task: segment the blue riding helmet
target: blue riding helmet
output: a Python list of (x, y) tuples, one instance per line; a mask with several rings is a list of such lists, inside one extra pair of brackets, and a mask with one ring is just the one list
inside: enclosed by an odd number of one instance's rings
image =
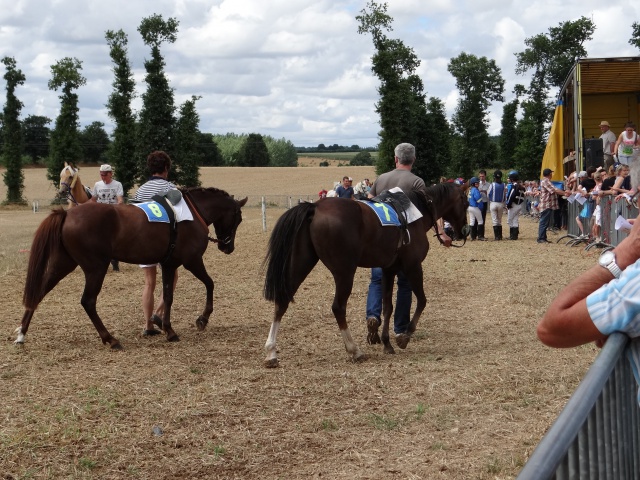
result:
[(469, 182), (471, 186), (472, 185), (478, 183), (479, 183), (479, 178), (475, 177), (472, 177)]

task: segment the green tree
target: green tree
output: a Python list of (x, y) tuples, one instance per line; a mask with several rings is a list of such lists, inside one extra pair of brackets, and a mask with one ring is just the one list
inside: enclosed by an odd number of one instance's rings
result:
[(267, 147), (261, 134), (253, 133), (247, 136), (242, 147), (239, 152), (237, 162), (237, 166), (245, 166), (249, 167), (262, 166), (268, 166), (270, 161)]
[(631, 38), (628, 43), (633, 46), (640, 49), (640, 23), (635, 21), (632, 25), (632, 34)]
[[(165, 42), (172, 43), (176, 41), (179, 22), (172, 18), (164, 20), (161, 15), (155, 14), (143, 19), (138, 29), (145, 44), (151, 48), (151, 59), (145, 61), (144, 65), (147, 73), (145, 79), (147, 90), (142, 96), (142, 107), (139, 114), (137, 158), (139, 162), (138, 179), (139, 183), (145, 181), (149, 174), (146, 164), (146, 157), (152, 151), (161, 149), (173, 157), (175, 120), (174, 116), (175, 108), (173, 91), (170, 87), (164, 71), (165, 62), (160, 52), (160, 45)], [(176, 181), (176, 173), (179, 169), (179, 159), (175, 159), (173, 167), (170, 172), (169, 180)]]
[(20, 69), (18, 68), (14, 57), (3, 57), (1, 61), (5, 66), (6, 70), (4, 77), (6, 84), (6, 101), (3, 111), (3, 120), (2, 139), (4, 144), (3, 149), (3, 154), (6, 170), (3, 175), (4, 182), (7, 187), (7, 195), (5, 203), (22, 204), (26, 203), (23, 197), (24, 183), (24, 176), (21, 161), (22, 143), (21, 126), (19, 118), (23, 104), (15, 95), (16, 87), (24, 84), (26, 78)]
[(454, 153), (452, 160), (457, 172), (466, 178), (470, 176), (481, 167), (492, 167), (496, 165), (497, 159), (497, 148), (490, 140), (487, 130), (488, 122), (488, 109), (492, 101), (503, 101), (504, 83), (500, 68), (496, 65), (495, 61), (463, 52), (451, 60), (448, 66), (448, 70), (456, 80), (456, 85), (460, 93), (460, 98), (452, 119), (453, 126), (458, 137), (458, 147)]
[(554, 103), (549, 101), (549, 87), (561, 88), (577, 59), (588, 56), (583, 44), (591, 39), (595, 30), (595, 25), (591, 20), (584, 16), (575, 21), (562, 22), (558, 26), (550, 28), (547, 34), (539, 34), (525, 39), (526, 50), (516, 54), (516, 74), (524, 74), (532, 70), (531, 82), (527, 90), (520, 87), (523, 98), (522, 102), (523, 118), (518, 122), (517, 133), (518, 142), (515, 152), (516, 164), (523, 174), (534, 178), (538, 177), (548, 133), (548, 124), (553, 115)]
[(519, 99), (517, 98), (503, 106), (503, 112), (501, 124), (501, 132), (499, 142), (499, 151), (500, 167), (505, 168), (515, 165), (515, 151), (517, 144), (517, 115), (519, 103)]
[(369, 151), (361, 151), (353, 157), (350, 161), (349, 166), (368, 166), (373, 165), (373, 159)]
[(279, 167), (294, 167), (298, 165), (298, 157), (296, 149), (292, 142), (283, 138), (277, 141), (268, 135), (264, 140), (268, 150), (270, 161), (270, 166)]
[(195, 103), (201, 97), (192, 96), (190, 100), (185, 101), (180, 108), (180, 115), (176, 125), (175, 134), (175, 158), (179, 160), (176, 175), (178, 183), (186, 187), (195, 187), (200, 185), (198, 166), (200, 155), (198, 148), (198, 142), (200, 135), (198, 128), (199, 122), (199, 117), (195, 108)]
[(204, 166), (220, 166), (224, 165), (224, 160), (216, 142), (215, 142), (212, 134), (199, 132), (198, 139), (197, 148), (199, 152), (199, 165)]
[(128, 38), (122, 30), (115, 31), (107, 30), (105, 35), (113, 65), (114, 80), (112, 84), (113, 90), (108, 99), (107, 106), (109, 116), (114, 122), (113, 141), (110, 146), (108, 153), (109, 161), (115, 169), (115, 173), (118, 179), (122, 183), (125, 197), (135, 184), (138, 172), (138, 163), (136, 159), (136, 132), (137, 126), (130, 102), (135, 98), (135, 82), (128, 57)]
[(236, 164), (240, 150), (243, 146), (246, 139), (246, 135), (240, 135), (233, 133), (228, 133), (224, 135), (213, 135), (213, 139), (218, 146), (223, 159), (226, 166), (236, 166)]
[(371, 33), (376, 52), (372, 58), (372, 70), (381, 83), (378, 89), (380, 99), (376, 105), (376, 111), (379, 115), (381, 128), (378, 158), (376, 164), (376, 173), (381, 174), (394, 168), (394, 149), (397, 144), (405, 142), (412, 143), (416, 148), (416, 160), (413, 171), (420, 176), (430, 173), (431, 153), (428, 147), (433, 134), (432, 125), (428, 117), (422, 80), (415, 73), (421, 62), (412, 49), (404, 45), (402, 41), (388, 38), (383, 31), (391, 31), (392, 18), (387, 14), (387, 3), (379, 4), (371, 0), (355, 19), (359, 21), (358, 34)]
[(78, 97), (75, 91), (80, 87), (86, 84), (86, 80), (81, 74), (82, 64), (78, 59), (66, 57), (51, 66), (52, 77), (48, 83), (49, 90), (62, 91), (59, 96), (61, 104), (60, 112), (55, 122), (55, 126), (51, 136), (47, 178), (57, 187), (59, 180), (59, 176), (65, 162), (76, 163), (82, 159), (82, 151), (78, 136), (79, 121), (78, 116)]
[(103, 163), (106, 159), (106, 151), (108, 150), (110, 142), (109, 137), (104, 127), (104, 123), (98, 121), (94, 121), (83, 129), (79, 134), (79, 138), (83, 154), (83, 158), (85, 162), (94, 163)]
[(447, 119), (444, 103), (438, 97), (431, 97), (427, 105), (428, 113), (432, 124), (433, 132), (430, 138), (432, 142), (431, 151), (432, 151), (431, 162), (432, 171), (430, 177), (433, 182), (438, 181), (440, 176), (447, 175), (455, 177), (457, 172), (450, 172), (449, 167), (451, 164), (451, 127)]
[(48, 126), (52, 120), (44, 116), (30, 115), (22, 121), (23, 154), (31, 158), (31, 163), (35, 164), (39, 161), (48, 157), (50, 136), (51, 131)]

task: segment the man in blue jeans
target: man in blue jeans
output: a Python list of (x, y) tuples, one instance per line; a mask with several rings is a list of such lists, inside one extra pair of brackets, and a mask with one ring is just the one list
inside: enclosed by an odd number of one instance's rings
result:
[(547, 238), (546, 232), (551, 220), (554, 211), (559, 209), (559, 204), (557, 195), (569, 195), (570, 193), (556, 188), (551, 181), (553, 171), (546, 167), (543, 171), (543, 178), (540, 183), (540, 190), (539, 209), (541, 213), (540, 215), (538, 233), (537, 243), (551, 243)]
[[(426, 186), (421, 178), (411, 173), (412, 166), (415, 160), (415, 146), (403, 142), (396, 147), (394, 153), (395, 169), (382, 175), (376, 180), (368, 194), (371, 199), (383, 191), (398, 187), (406, 193), (410, 191), (425, 192)], [(372, 268), (371, 277), (367, 299), (367, 309), (366, 314), (368, 331), (367, 340), (368, 344), (380, 343), (378, 328), (381, 323), (382, 299), (382, 268)], [(410, 314), (412, 297), (412, 292), (409, 282), (403, 272), (399, 271), (397, 275), (398, 279), (398, 285), (394, 316), (394, 331), (397, 336), (407, 332), (411, 318)], [(444, 232), (443, 221), (439, 219), (436, 227), (445, 245), (450, 246), (452, 241)]]

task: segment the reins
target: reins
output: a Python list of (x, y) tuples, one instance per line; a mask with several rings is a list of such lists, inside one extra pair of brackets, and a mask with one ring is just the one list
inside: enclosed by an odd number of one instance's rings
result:
[[(438, 219), (436, 209), (432, 199), (429, 196), (426, 201), (429, 207), (428, 210), (432, 218), (433, 224), (433, 228), (435, 232), (435, 236), (442, 245), (446, 244), (442, 239), (437, 227), (438, 227), (437, 222)], [(460, 248), (464, 246), (466, 242), (466, 236), (464, 236), (463, 241), (461, 245), (457, 245), (453, 243), (453, 239), (452, 238), (451, 246), (456, 248)]]
[[(200, 212), (188, 191), (184, 191), (184, 197), (187, 202), (189, 207), (203, 225), (208, 233), (209, 231), (208, 226), (202, 216)], [(217, 243), (224, 245), (230, 244), (232, 240), (230, 236), (221, 241), (219, 239), (211, 237), (210, 235), (207, 235), (207, 238), (210, 242)]]

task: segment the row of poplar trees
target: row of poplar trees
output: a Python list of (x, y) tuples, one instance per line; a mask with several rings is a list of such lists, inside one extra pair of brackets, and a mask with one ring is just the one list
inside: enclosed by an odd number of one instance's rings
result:
[[(135, 93), (135, 83), (128, 55), (128, 38), (124, 31), (106, 31), (105, 37), (110, 49), (114, 75), (113, 88), (107, 103), (108, 113), (115, 125), (112, 143), (108, 152), (109, 161), (118, 173), (118, 180), (122, 183), (125, 194), (136, 184), (143, 183), (149, 177), (145, 159), (152, 150), (164, 150), (173, 158), (170, 180), (182, 186), (199, 186), (198, 155), (199, 118), (195, 106), (199, 97), (193, 96), (179, 107), (176, 115), (173, 91), (169, 84), (164, 71), (165, 62), (160, 51), (161, 44), (176, 42), (179, 22), (172, 18), (166, 20), (156, 14), (142, 20), (138, 28), (144, 42), (151, 50), (151, 57), (145, 62), (147, 90), (142, 95), (142, 107), (136, 116), (131, 106)], [(51, 134), (47, 167), (47, 177), (56, 187), (65, 162), (76, 163), (82, 159), (82, 149), (79, 139), (78, 88), (86, 84), (86, 80), (82, 75), (82, 62), (75, 58), (66, 57), (51, 66), (51, 78), (48, 84), (49, 89), (59, 92), (60, 111)], [(3, 155), (6, 167), (4, 179), (8, 189), (6, 203), (23, 203), (24, 177), (21, 160), (22, 147), (21, 128), (19, 117), (23, 105), (15, 94), (16, 87), (25, 83), (25, 77), (12, 57), (5, 57), (1, 60), (4, 65), (7, 95), (3, 115)]]

